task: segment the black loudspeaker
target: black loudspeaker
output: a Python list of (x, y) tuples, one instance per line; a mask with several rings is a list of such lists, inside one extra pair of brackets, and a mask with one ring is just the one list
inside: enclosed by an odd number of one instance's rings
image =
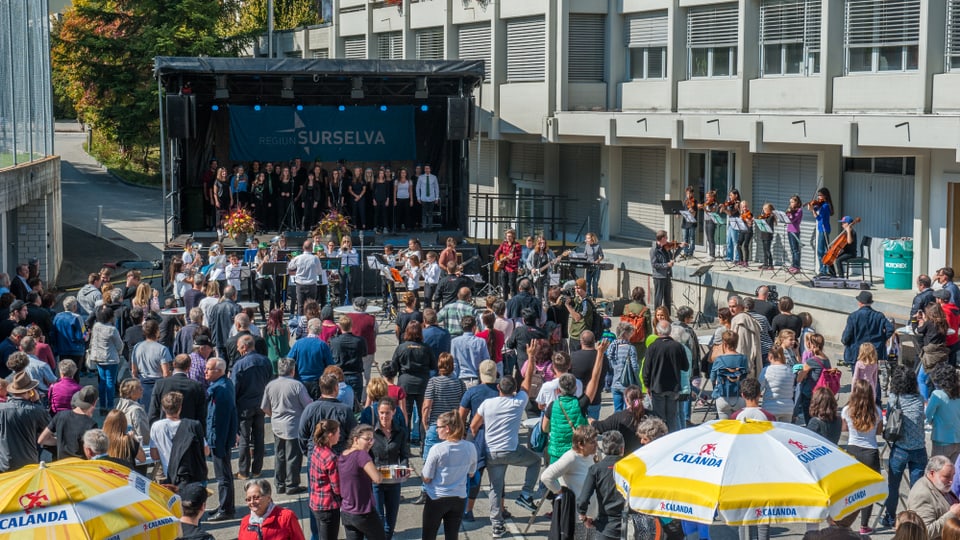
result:
[(470, 114), (471, 104), (469, 98), (452, 97), (448, 97), (447, 102), (447, 140), (465, 140), (470, 138)]
[(188, 139), (192, 139), (196, 137), (196, 99), (194, 95), (167, 94), (165, 103), (166, 121), (166, 134), (168, 138)]
[(441, 230), (437, 232), (436, 244), (440, 246), (445, 247), (447, 237), (448, 238), (453, 238), (456, 244), (461, 244), (464, 238), (464, 234), (458, 230)]

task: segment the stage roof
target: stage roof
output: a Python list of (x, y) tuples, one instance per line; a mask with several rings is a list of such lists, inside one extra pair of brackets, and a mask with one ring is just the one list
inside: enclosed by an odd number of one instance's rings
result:
[[(470, 95), (483, 78), (484, 64), (482, 60), (359, 60), (333, 59), (184, 57), (155, 57), (155, 72), (168, 92), (175, 92), (188, 82), (199, 103), (223, 102), (240, 104), (249, 103), (405, 103), (413, 102), (418, 83), (426, 82), (429, 99), (445, 98), (449, 96)], [(215, 99), (218, 79), (224, 75), (229, 98)], [(363, 99), (350, 99), (356, 76), (362, 79)], [(293, 97), (282, 98), (281, 93), (286, 88), (292, 91)]]

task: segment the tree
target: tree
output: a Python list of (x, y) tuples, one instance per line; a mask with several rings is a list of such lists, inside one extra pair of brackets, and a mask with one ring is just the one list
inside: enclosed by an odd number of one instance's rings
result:
[(51, 57), (54, 79), (76, 105), (78, 118), (94, 126), (110, 141), (116, 143), (126, 159), (135, 149), (156, 145), (158, 138), (158, 89), (153, 70), (155, 56), (235, 55), (253, 36), (237, 32), (225, 37), (219, 33), (226, 12), (219, 2), (204, 0), (74, 0), (72, 7), (65, 12), (58, 34), (52, 36)]
[[(321, 0), (274, 0), (274, 30), (288, 30), (303, 26), (308, 26), (321, 23), (320, 6)], [(237, 30), (247, 34), (265, 34), (267, 29), (267, 6), (268, 0), (243, 0), (234, 5)]]

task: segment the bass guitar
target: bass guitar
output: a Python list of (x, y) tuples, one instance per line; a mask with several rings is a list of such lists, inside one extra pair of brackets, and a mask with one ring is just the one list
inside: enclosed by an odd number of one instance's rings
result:
[(481, 258), (479, 255), (474, 256), (459, 264), (458, 263), (457, 270), (458, 272), (462, 272), (466, 265), (467, 265)]
[(531, 278), (535, 281), (539, 281), (552, 266), (557, 263), (562, 259), (568, 256), (572, 253), (572, 250), (566, 250), (558, 256), (544, 265), (538, 268), (531, 269)]
[[(832, 266), (848, 244), (847, 234), (843, 231), (842, 231), (831, 244), (825, 253), (822, 259), (822, 264), (829, 266)], [(861, 221), (862, 218), (858, 217), (852, 221), (851, 226), (855, 225)]]

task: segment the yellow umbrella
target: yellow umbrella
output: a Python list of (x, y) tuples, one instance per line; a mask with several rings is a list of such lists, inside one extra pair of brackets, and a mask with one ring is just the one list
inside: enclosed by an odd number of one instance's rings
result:
[(47, 464), (31, 465), (0, 475), (0, 539), (98, 539), (117, 540), (130, 538), (160, 540), (176, 538), (180, 533), (179, 517), (181, 513), (179, 496), (123, 466), (107, 461), (70, 458)]
[(678, 431), (658, 439), (620, 460), (615, 467), (615, 481), (632, 509), (642, 513), (710, 524), (717, 514), (729, 525), (743, 525), (794, 522), (818, 522), (830, 517), (839, 519), (855, 511), (885, 499), (887, 490), (884, 478), (825, 439), (802, 427), (784, 423), (730, 420), (719, 420)]

